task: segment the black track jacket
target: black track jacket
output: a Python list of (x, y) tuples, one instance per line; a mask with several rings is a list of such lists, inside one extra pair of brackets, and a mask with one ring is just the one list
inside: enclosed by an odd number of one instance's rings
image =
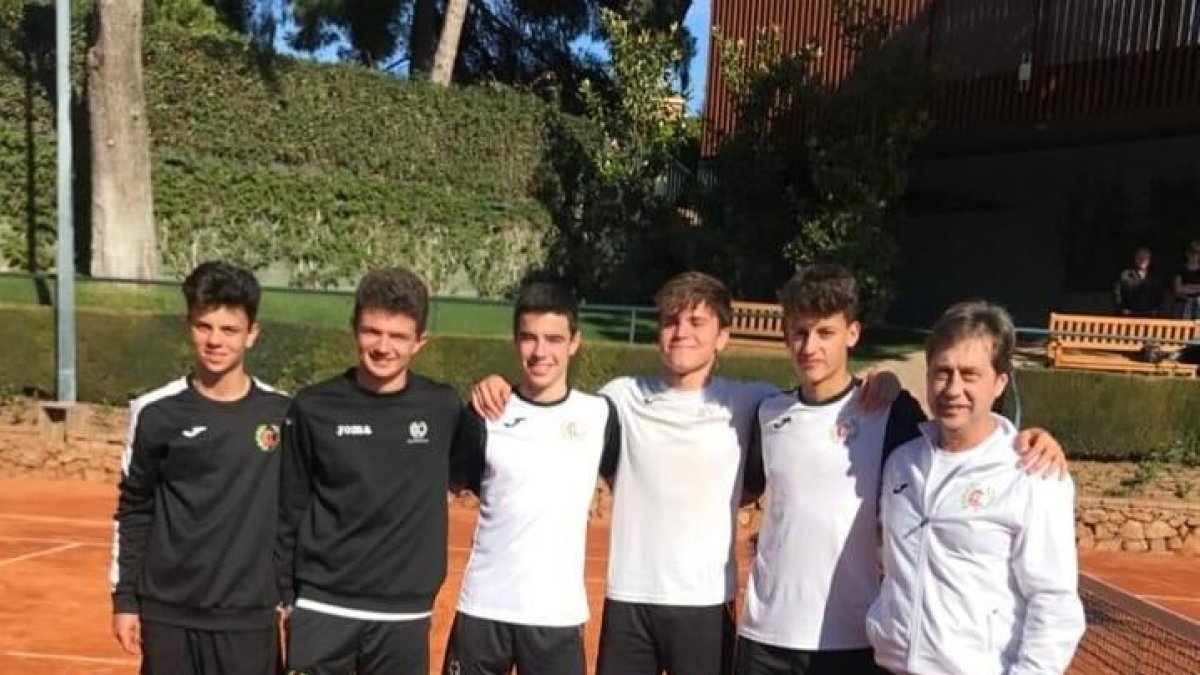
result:
[(141, 619), (201, 630), (243, 630), (274, 626), (274, 610), (278, 603), (271, 546), (276, 530), (280, 427), (289, 404), (287, 397), (255, 381), (245, 398), (231, 402), (216, 402), (201, 395), (183, 377), (133, 401), (117, 509), (115, 545), (111, 575), (114, 612), (140, 614)]

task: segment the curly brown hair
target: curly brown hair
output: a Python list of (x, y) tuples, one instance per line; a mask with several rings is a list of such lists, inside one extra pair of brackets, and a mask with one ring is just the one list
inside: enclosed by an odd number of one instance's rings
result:
[(840, 313), (844, 315), (847, 322), (857, 321), (859, 309), (859, 297), (855, 278), (847, 268), (834, 264), (814, 264), (799, 270), (779, 291), (778, 296), (785, 318), (802, 317), (825, 317)]

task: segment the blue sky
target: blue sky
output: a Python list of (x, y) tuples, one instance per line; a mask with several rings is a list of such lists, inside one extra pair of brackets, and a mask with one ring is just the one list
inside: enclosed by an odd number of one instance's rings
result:
[[(691, 84), (688, 100), (688, 111), (698, 114), (702, 111), (705, 93), (710, 35), (711, 0), (694, 0), (684, 23), (696, 40), (696, 54), (689, 68)], [(278, 34), (275, 47), (284, 53), (304, 58), (313, 58), (324, 61), (336, 60), (338, 44), (329, 45), (315, 54), (297, 53), (288, 46), (284, 37), (287, 32), (286, 28)], [(604, 52), (603, 46), (590, 39), (585, 39), (576, 44), (579, 48)], [(406, 71), (403, 67), (395, 72), (402, 74)]]
[(706, 84), (710, 34), (711, 0), (695, 0), (685, 20), (685, 25), (696, 38), (697, 42), (697, 53), (690, 67), (690, 77), (692, 85), (692, 90), (689, 100), (688, 109), (697, 114), (702, 111)]

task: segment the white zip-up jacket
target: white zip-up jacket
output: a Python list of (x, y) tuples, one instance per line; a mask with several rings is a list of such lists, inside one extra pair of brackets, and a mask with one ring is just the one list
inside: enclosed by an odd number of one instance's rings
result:
[(922, 424), (922, 436), (896, 449), (885, 466), (880, 497), (885, 577), (880, 596), (870, 609), (866, 627), (878, 664), (894, 673), (908, 675), (1059, 675), (1066, 670), (1084, 630), (1084, 613), (1078, 594), (1073, 509), (1074, 488), (1071, 480), (1028, 476), (1018, 467), (1013, 448), (1017, 430), (1005, 419), (996, 415), (998, 427), (979, 447), (954, 453), (936, 449), (937, 424)]

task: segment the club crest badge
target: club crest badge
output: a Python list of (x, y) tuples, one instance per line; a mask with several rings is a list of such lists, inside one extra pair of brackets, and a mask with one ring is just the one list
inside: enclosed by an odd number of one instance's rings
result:
[(427, 422), (423, 420), (415, 420), (409, 424), (408, 431), (409, 433), (408, 444), (424, 444), (429, 442), (428, 436), (429, 432), (429, 427)]
[(964, 510), (976, 512), (988, 506), (994, 500), (995, 494), (991, 487), (981, 483), (974, 483), (965, 489), (961, 498), (961, 505)]
[(850, 443), (857, 437), (859, 430), (859, 423), (857, 419), (853, 417), (847, 417), (838, 420), (831, 431), (832, 440), (840, 444), (845, 445)]
[(561, 435), (564, 440), (571, 441), (576, 441), (582, 439), (585, 432), (582, 424), (576, 421), (566, 421), (561, 428)]
[(280, 441), (280, 426), (272, 424), (260, 424), (255, 431), (255, 443), (259, 450), (263, 452), (272, 452), (277, 449)]

